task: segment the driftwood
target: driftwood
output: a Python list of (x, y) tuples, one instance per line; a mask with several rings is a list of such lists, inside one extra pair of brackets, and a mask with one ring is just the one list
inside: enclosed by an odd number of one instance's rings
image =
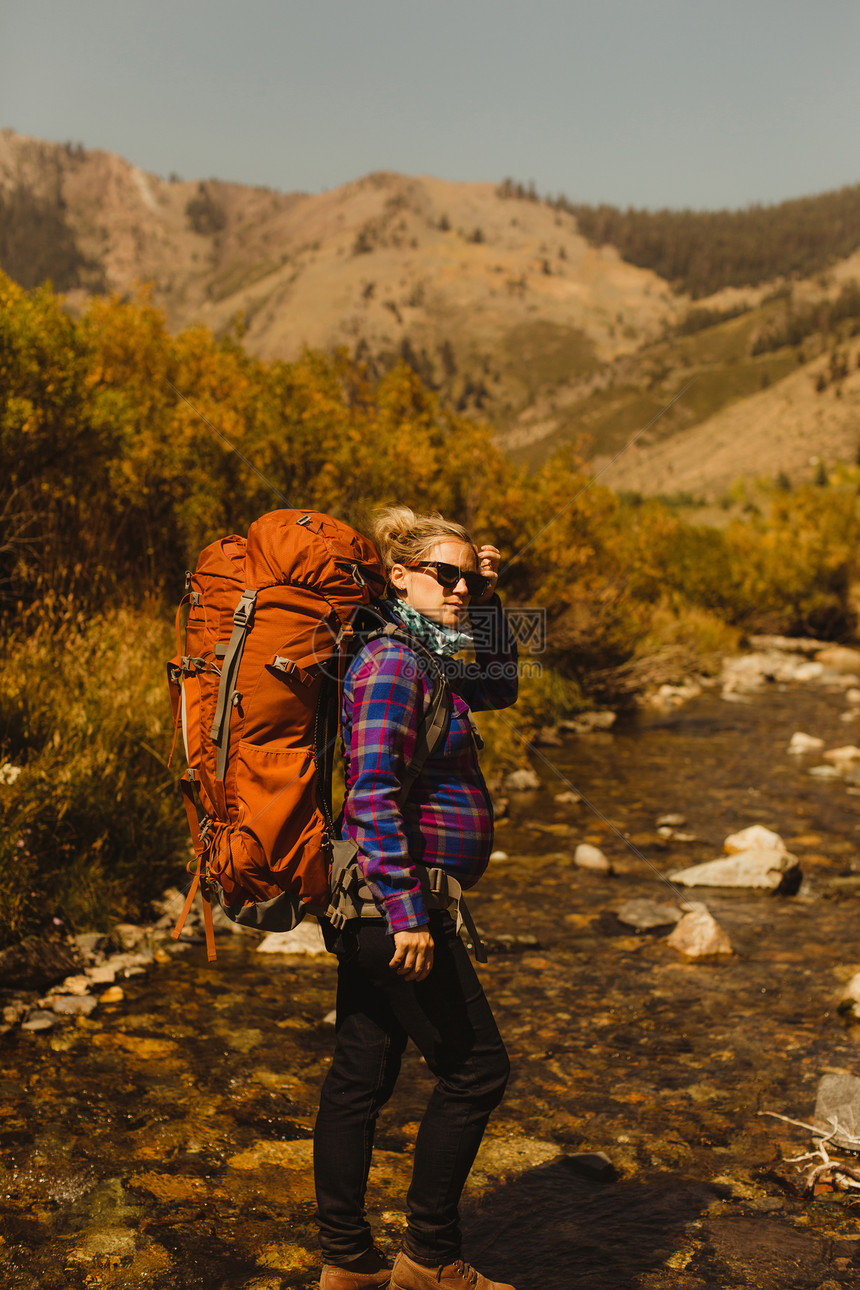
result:
[[(850, 1144), (846, 1149), (860, 1151), (860, 1137), (843, 1125), (834, 1117), (828, 1118), (829, 1130), (825, 1131), (820, 1125), (808, 1124), (769, 1110), (764, 1110), (757, 1113), (806, 1130), (812, 1135), (815, 1146), (813, 1151), (787, 1158), (787, 1163), (795, 1164), (803, 1175), (803, 1191), (808, 1194), (813, 1192), (817, 1185), (827, 1184), (835, 1190), (860, 1191), (860, 1168), (843, 1160), (835, 1159), (826, 1151), (826, 1145), (835, 1137), (845, 1140)], [(819, 1162), (806, 1169), (802, 1167), (809, 1161)]]

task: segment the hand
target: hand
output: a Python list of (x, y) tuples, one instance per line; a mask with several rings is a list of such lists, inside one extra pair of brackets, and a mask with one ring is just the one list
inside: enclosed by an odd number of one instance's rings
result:
[(428, 976), (433, 967), (434, 941), (426, 925), (411, 931), (394, 932), (395, 953), (388, 965), (408, 981), (422, 981)]
[(489, 600), (495, 591), (499, 575), (498, 571), (501, 558), (500, 552), (494, 545), (484, 544), (477, 551), (478, 571), (490, 580), (486, 593), (478, 599), (473, 600), (472, 603), (482, 604)]

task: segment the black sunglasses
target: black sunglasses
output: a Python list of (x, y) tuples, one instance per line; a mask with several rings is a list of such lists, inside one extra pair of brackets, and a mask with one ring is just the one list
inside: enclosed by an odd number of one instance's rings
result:
[(490, 583), (488, 578), (478, 572), (462, 570), (453, 564), (439, 561), (421, 561), (405, 566), (411, 568), (425, 568), (434, 570), (438, 582), (445, 590), (453, 590), (461, 580), (465, 581), (467, 590), (470, 597), (480, 597), (485, 593)]

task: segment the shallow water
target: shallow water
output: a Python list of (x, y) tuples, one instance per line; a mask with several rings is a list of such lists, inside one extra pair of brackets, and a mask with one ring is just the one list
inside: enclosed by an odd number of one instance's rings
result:
[[(479, 925), (491, 935), (532, 933), (538, 946), (493, 956), (482, 974), (511, 1051), (514, 1076), (476, 1167), (465, 1202), (467, 1253), (480, 1268), (525, 1290), (626, 1287), (855, 1287), (860, 1276), (860, 1213), (843, 1192), (802, 1197), (797, 1169), (783, 1159), (810, 1149), (805, 1132), (757, 1113), (765, 1108), (808, 1122), (821, 1074), (836, 1069), (857, 1073), (860, 1030), (837, 1013), (841, 987), (860, 967), (857, 927), (860, 802), (842, 783), (808, 776), (809, 761), (783, 752), (795, 728), (823, 736), (829, 746), (852, 742), (860, 731), (838, 719), (845, 706), (837, 691), (796, 687), (773, 690), (745, 706), (707, 695), (668, 716), (643, 718), (612, 734), (573, 738), (535, 763), (546, 785), (540, 793), (517, 795), (496, 839), (510, 859), (496, 863), (471, 903)], [(92, 1286), (195, 1290), (297, 1290), (317, 1283), (309, 1136), (332, 1041), (333, 969), (331, 962), (259, 955), (246, 938), (223, 936), (212, 968), (199, 944), (124, 985), (125, 999), (48, 1034), (11, 1031), (0, 1043), (0, 1286), (71, 1290)], [(730, 959), (690, 963), (653, 935), (629, 935), (611, 912), (630, 896), (671, 897), (656, 875), (717, 855), (726, 834), (757, 821), (778, 830), (802, 861), (805, 882), (795, 897), (726, 892), (702, 893), (737, 950)], [(381, 1243), (396, 1250), (414, 1132), (429, 1086), (421, 1064), (412, 1054), (379, 1129), (369, 1202)], [(572, 846), (586, 839), (603, 847), (617, 869), (610, 879), (574, 868)], [(665, 843), (654, 831), (657, 815), (682, 811), (697, 843)], [(611, 823), (598, 820), (586, 806), (556, 803), (565, 780), (586, 796)], [(615, 1172), (600, 1173), (593, 1152), (608, 1155)], [(654, 867), (626, 848), (622, 833)]]

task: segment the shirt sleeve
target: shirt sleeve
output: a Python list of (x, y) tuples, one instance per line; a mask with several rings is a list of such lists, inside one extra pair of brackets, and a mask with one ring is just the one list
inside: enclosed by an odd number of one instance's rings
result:
[(518, 651), (498, 596), (494, 594), (486, 604), (473, 607), (470, 613), (475, 650), (474, 660), (446, 660), (445, 669), (452, 689), (459, 694), (473, 711), (494, 710), (508, 707), (515, 703), (518, 695)]
[(396, 642), (380, 643), (374, 650), (367, 650), (347, 676), (344, 692), (344, 706), (351, 719), (349, 742), (349, 785), (344, 808), (344, 829), (358, 844), (361, 869), (375, 900), (385, 914), (389, 932), (415, 929), (428, 922), (418, 876), (409, 856), (409, 845), (398, 799), (404, 772), (413, 757), (419, 724), (424, 711), (425, 691), (414, 653)]

